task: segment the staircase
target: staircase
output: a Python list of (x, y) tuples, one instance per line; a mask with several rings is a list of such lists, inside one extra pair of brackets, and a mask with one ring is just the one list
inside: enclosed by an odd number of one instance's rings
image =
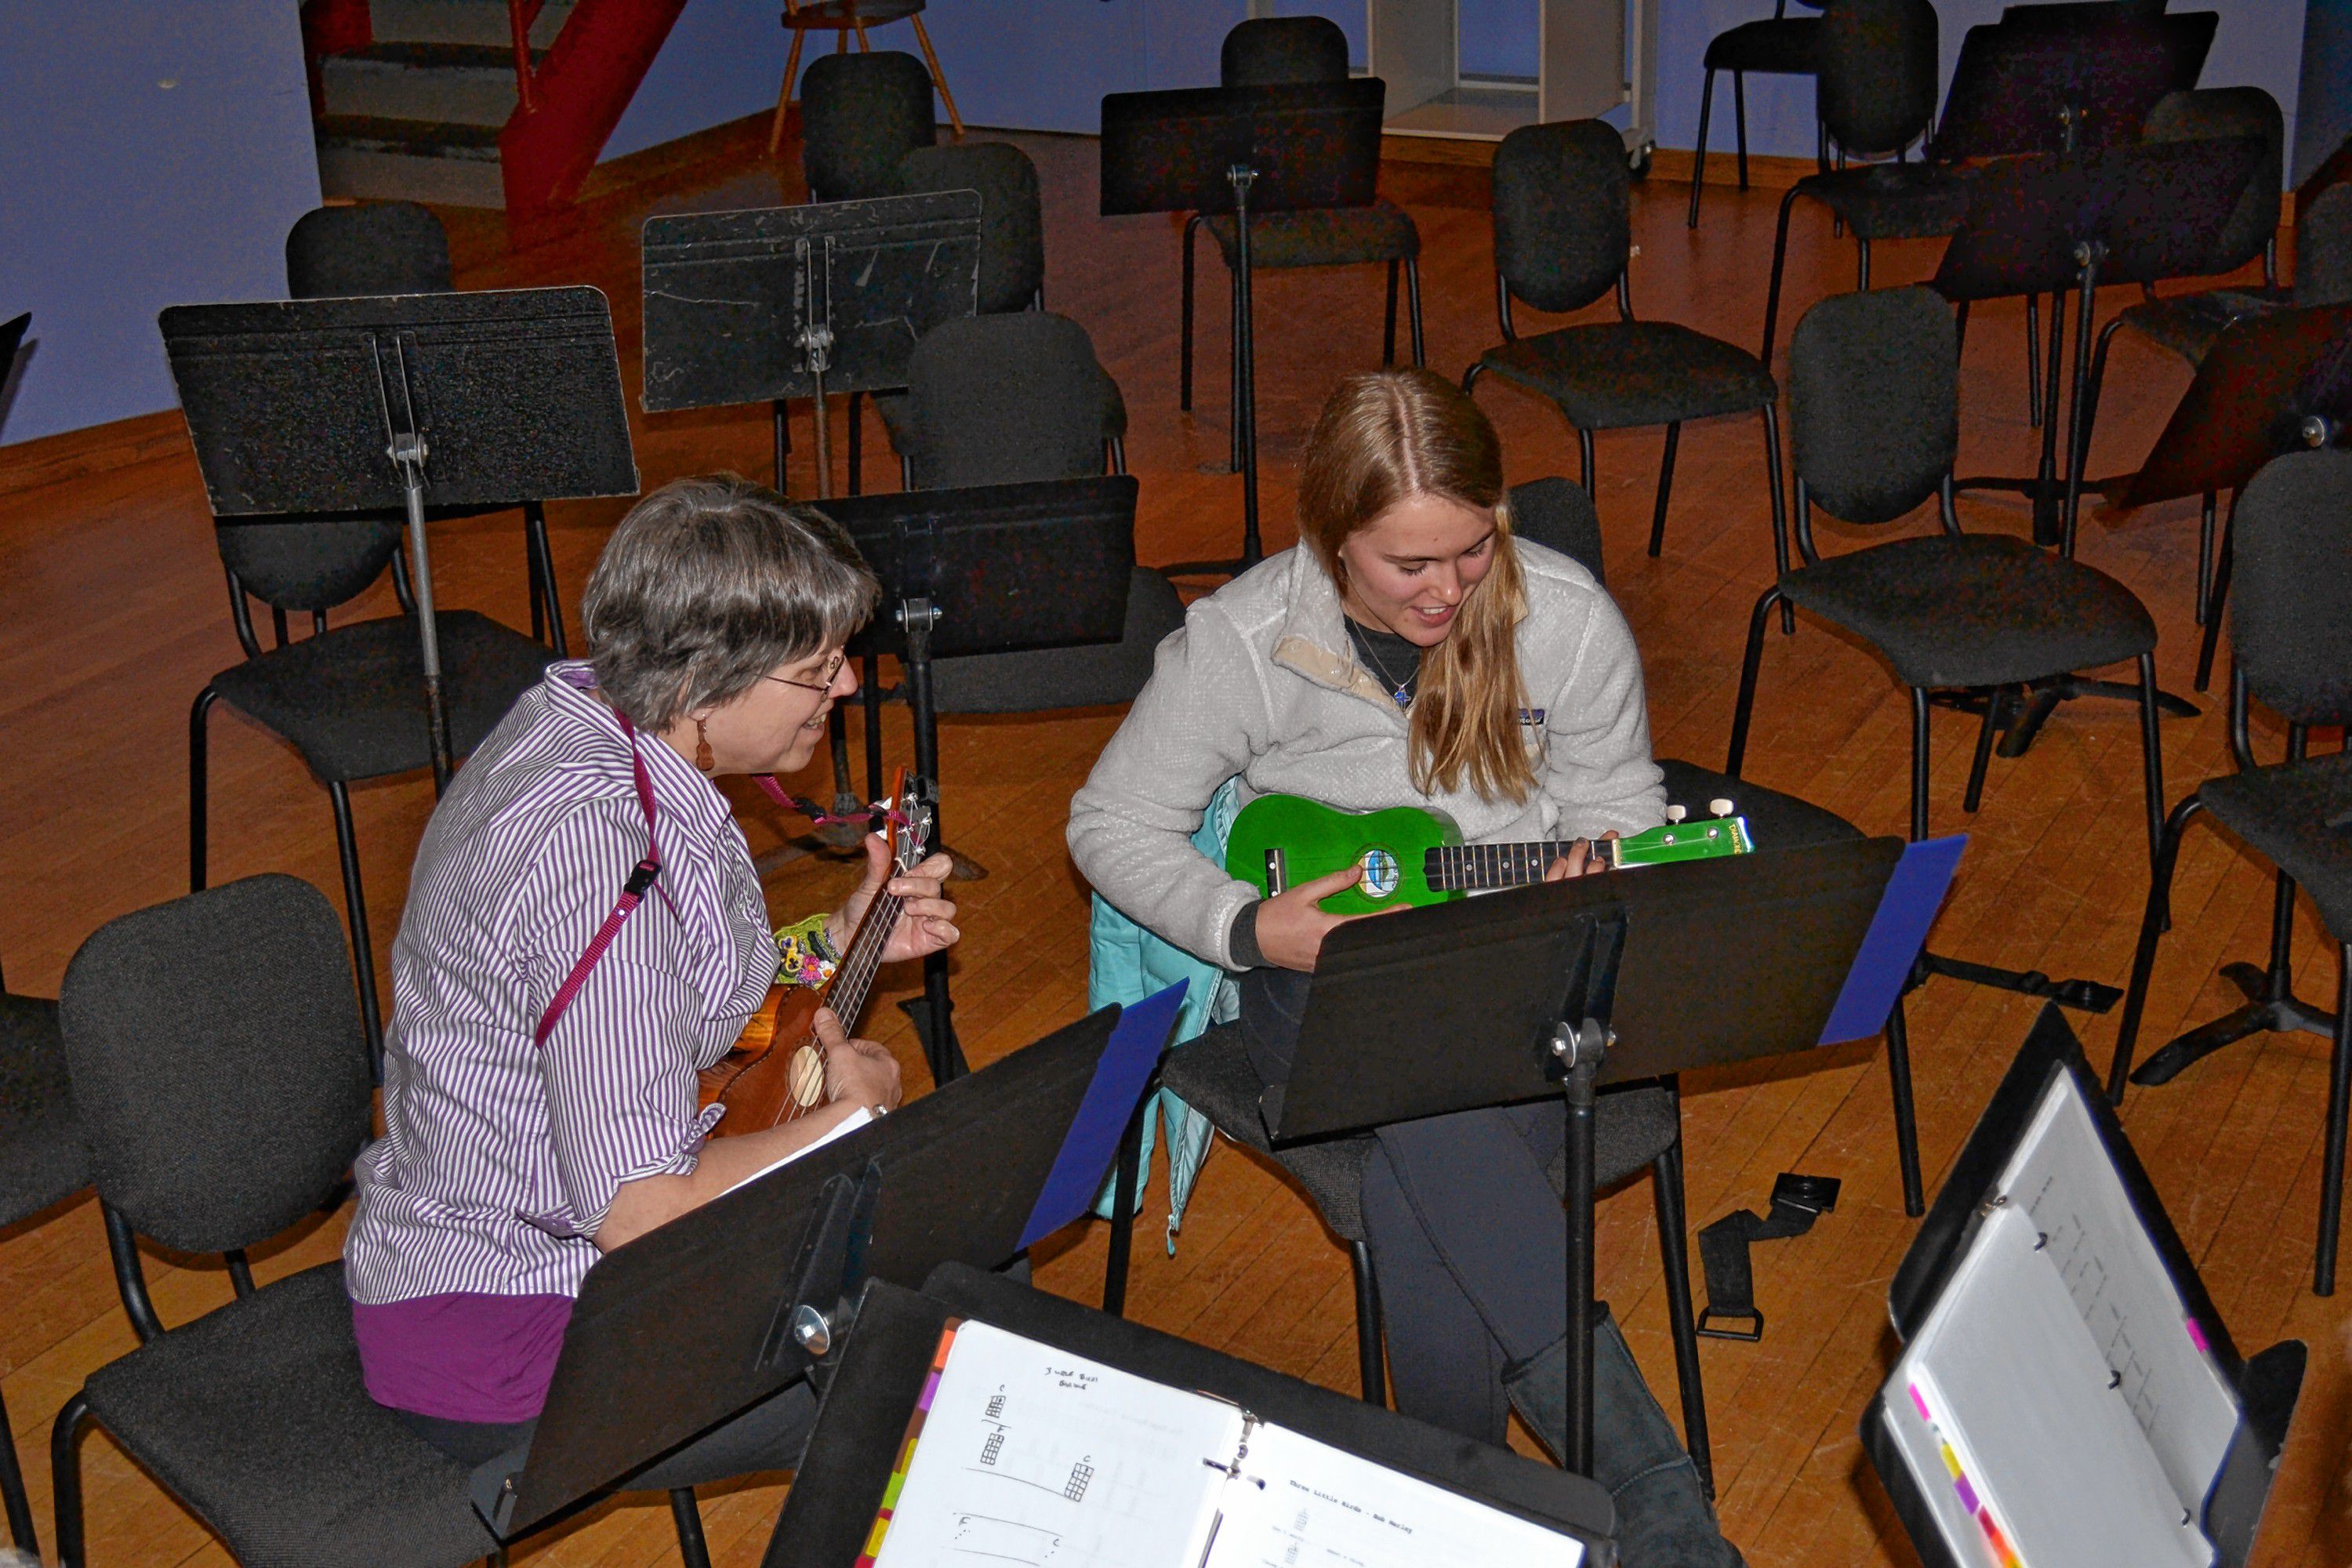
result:
[[(334, 10), (333, 26), (313, 31), (329, 40), (317, 57), (317, 140), (322, 191), (329, 197), (396, 198), (509, 210), (509, 216), (530, 216), (568, 201), (579, 187), (683, 6), (684, 0), (545, 0), (534, 8), (529, 0), (310, 0), (309, 11)], [(530, 79), (526, 89), (513, 29), (516, 13), (528, 17)]]

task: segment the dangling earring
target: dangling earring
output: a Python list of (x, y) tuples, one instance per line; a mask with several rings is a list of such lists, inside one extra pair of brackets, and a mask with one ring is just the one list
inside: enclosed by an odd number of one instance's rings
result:
[(698, 717), (694, 720), (698, 736), (698, 742), (695, 763), (698, 769), (708, 774), (711, 773), (715, 764), (715, 759), (708, 740), (705, 719)]

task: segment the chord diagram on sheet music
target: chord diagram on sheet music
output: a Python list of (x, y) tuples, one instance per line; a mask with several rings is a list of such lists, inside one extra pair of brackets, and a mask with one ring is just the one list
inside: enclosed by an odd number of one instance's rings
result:
[(984, 1466), (994, 1467), (1005, 1440), (1005, 1432), (1000, 1428), (990, 1436), (984, 1443), (980, 1461)]
[(1083, 1501), (1087, 1489), (1094, 1475), (1094, 1468), (1086, 1458), (1082, 1458), (1073, 1466), (1069, 1479), (1063, 1490), (1063, 1497), (1073, 1502)]
[(1024, 1564), (1029, 1568), (1045, 1568), (1061, 1544), (1061, 1535), (1050, 1530), (1019, 1521), (966, 1511), (957, 1516), (951, 1542), (958, 1554)]
[(983, 1419), (993, 1422), (1002, 1420), (1007, 1402), (1007, 1395), (1001, 1388), (987, 1403)]
[(2120, 1394), (2143, 1431), (2153, 1434), (2163, 1414), (2163, 1397), (2149, 1365), (2132, 1342), (2130, 1316), (2088, 1226), (2074, 1210), (2040, 1201), (2030, 1208), (2041, 1234), (2040, 1249), (2054, 1267), (2111, 1372), (2111, 1387)]

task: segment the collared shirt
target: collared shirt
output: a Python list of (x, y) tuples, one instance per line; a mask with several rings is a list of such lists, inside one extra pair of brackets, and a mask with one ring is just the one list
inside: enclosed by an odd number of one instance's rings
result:
[[(661, 872), (541, 1047), (532, 1043), (537, 1021), (604, 920), (647, 844), (626, 738), (583, 664), (559, 664), (522, 698), (460, 771), (425, 830), (393, 959), (395, 1011), (386, 1037), (383, 1095), (386, 1131), (357, 1162), (358, 1207), (345, 1247), (345, 1270), (371, 1390), (382, 1402), (460, 1420), (520, 1420), (537, 1413), (572, 1297), (599, 1255), (593, 1239), (621, 1183), (656, 1173), (690, 1173), (720, 1109), (698, 1110), (697, 1072), (725, 1054), (778, 973), (776, 951), (746, 841), (711, 783), (658, 739), (636, 742), (654, 789)], [(437, 1343), (456, 1322), (462, 1344)]]

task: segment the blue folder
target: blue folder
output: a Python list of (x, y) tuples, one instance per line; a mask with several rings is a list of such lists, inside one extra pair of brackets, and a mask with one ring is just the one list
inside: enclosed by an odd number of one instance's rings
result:
[(1173, 1031), (1188, 983), (1181, 981), (1122, 1010), (1055, 1160), (1041, 1189), (1018, 1245), (1024, 1249), (1089, 1211), (1146, 1086)]
[(1909, 843), (1893, 873), (1818, 1043), (1824, 1046), (1880, 1034), (1921, 950), (1927, 932), (1948, 892), (1967, 842), (1965, 834)]

